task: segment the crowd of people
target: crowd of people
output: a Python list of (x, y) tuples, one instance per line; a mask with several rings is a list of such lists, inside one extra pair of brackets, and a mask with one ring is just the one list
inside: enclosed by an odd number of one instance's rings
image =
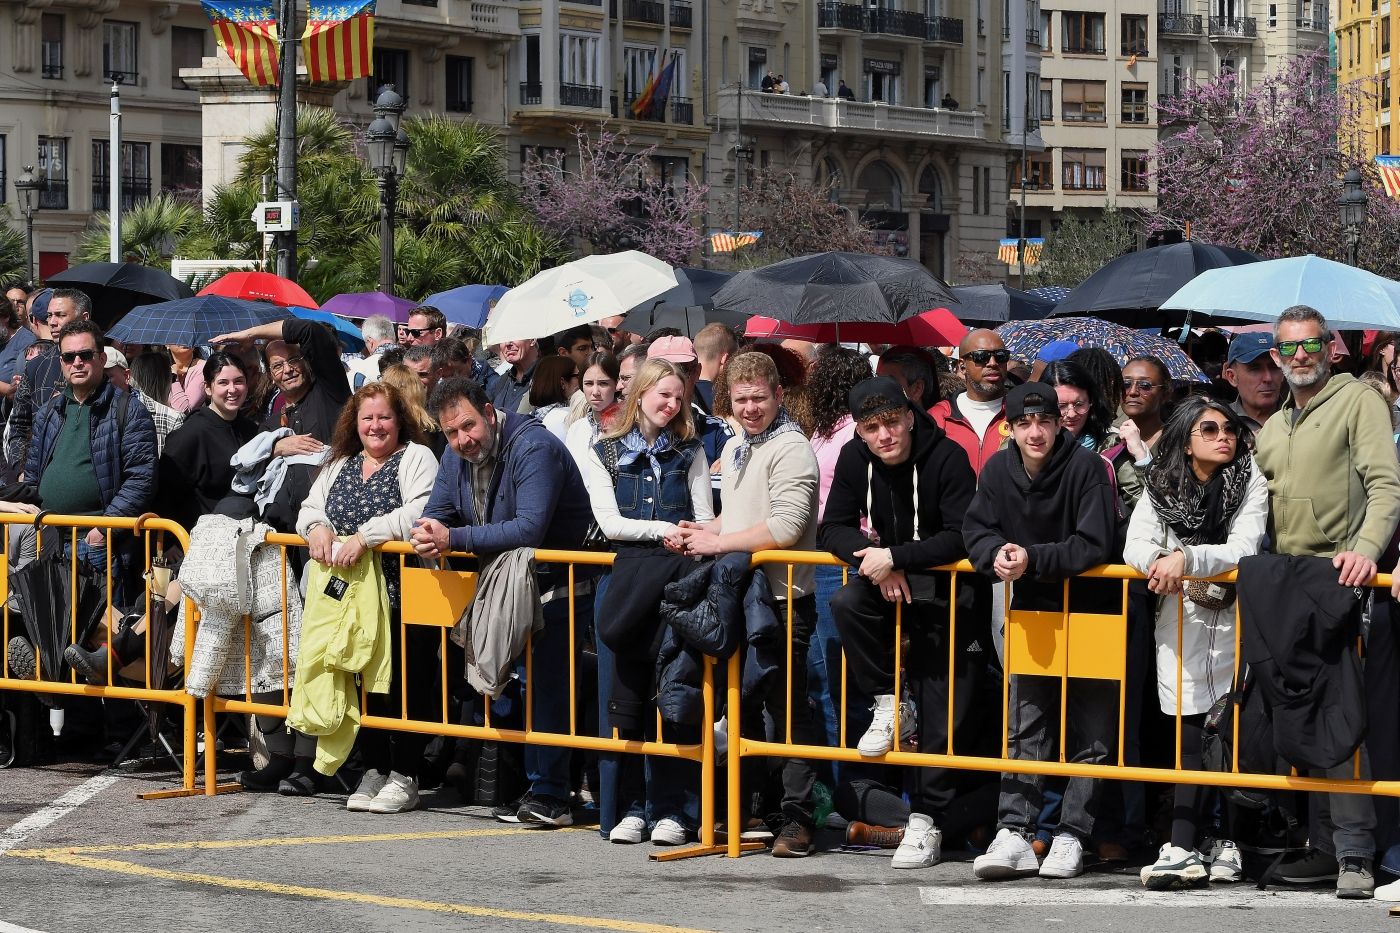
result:
[[(846, 844), (892, 848), (895, 869), (928, 868), (947, 850), (974, 851), (977, 878), (1075, 878), (1090, 859), (1123, 860), (1150, 846), (1142, 883), (1159, 890), (1244, 879), (1244, 852), (1285, 851), (1267, 870), (1281, 884), (1333, 882), (1340, 898), (1372, 897), (1378, 868), (1399, 868), (1400, 818), (1392, 801), (1355, 794), (1237, 795), (1208, 788), (885, 765), (892, 749), (999, 757), (1089, 764), (1218, 769), (1231, 715), (1241, 716), (1240, 769), (1334, 777), (1397, 777), (1400, 737), (1393, 726), (1400, 647), (1389, 631), (1393, 594), (1366, 586), (1395, 565), (1400, 503), (1400, 367), (1392, 334), (1346, 343), (1308, 306), (1285, 310), (1269, 333), (1197, 334), (1187, 343), (1211, 381), (1180, 383), (1155, 356), (1118, 361), (1104, 349), (1052, 342), (1032, 360), (1015, 359), (993, 330), (972, 330), (956, 349), (749, 343), (724, 326), (633, 335), (620, 317), (490, 348), (425, 305), (401, 323), (369, 318), (363, 355), (346, 356), (324, 325), (293, 319), (216, 337), (208, 348), (116, 346), (104, 338), (81, 291), (13, 292), (12, 334), (0, 357), (8, 480), (0, 510), (125, 518), (152, 510), (197, 530), (221, 520), (256, 522), (306, 538), (296, 680), (288, 719), (254, 718), (269, 760), (238, 775), (246, 791), (328, 793), (347, 764), (347, 809), (387, 814), (416, 808), (425, 787), (447, 784), (504, 822), (565, 827), (585, 802), (612, 843), (678, 845), (698, 834), (700, 766), (673, 757), (594, 754), (358, 728), (354, 674), (366, 683), (369, 714), (503, 726), (566, 733), (572, 727), (630, 739), (698, 742), (704, 656), (741, 653), (743, 709), (720, 709), (749, 737), (857, 749), (859, 762), (745, 759), (744, 836), (769, 839), (775, 857), (811, 855), (820, 827), (844, 827)], [(391, 540), (411, 544), (418, 564), (475, 569), (477, 593), (442, 649), (437, 630), (406, 619), (399, 557), (369, 553)], [(1071, 654), (1078, 619), (1117, 617), (1121, 675), (1024, 673), (1010, 661), (1069, 614)], [(78, 541), (73, 559), (114, 568), (113, 603), (131, 607), (141, 587), (135, 542), (94, 530)], [(99, 684), (132, 653), (116, 639), (68, 646), (72, 668)], [(774, 548), (831, 552), (846, 566), (750, 565), (749, 555)], [(534, 561), (538, 548), (613, 551), (607, 572)], [(17, 635), (6, 648), (10, 677), (35, 676), (35, 647)], [(1130, 584), (1080, 575), (1117, 562), (1143, 574)], [(1200, 580), (1239, 568), (1236, 585)], [(934, 571), (966, 558), (976, 572)], [(570, 695), (571, 658), (584, 675)]]

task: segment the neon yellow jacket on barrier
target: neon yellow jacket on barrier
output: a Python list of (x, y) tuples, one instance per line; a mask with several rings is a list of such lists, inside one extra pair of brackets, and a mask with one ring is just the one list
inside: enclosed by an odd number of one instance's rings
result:
[(318, 737), (315, 769), (322, 774), (333, 775), (350, 755), (360, 722), (359, 699), (355, 675), (360, 673), (368, 693), (388, 693), (392, 671), (389, 606), (378, 553), (368, 552), (350, 569), (328, 567), (313, 560), (306, 565), (307, 595), (302, 622), (300, 650), (287, 724), (293, 729)]

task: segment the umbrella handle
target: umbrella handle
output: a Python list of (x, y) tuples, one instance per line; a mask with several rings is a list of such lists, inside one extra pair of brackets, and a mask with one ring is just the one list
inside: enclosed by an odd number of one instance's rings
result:
[(149, 519), (155, 519), (160, 518), (156, 513), (147, 511), (137, 516), (132, 532), (134, 537), (140, 537), (144, 531), (144, 524)]
[(41, 510), (33, 517), (32, 522), (33, 527), (37, 529), (43, 522), (45, 518), (51, 514), (51, 510)]

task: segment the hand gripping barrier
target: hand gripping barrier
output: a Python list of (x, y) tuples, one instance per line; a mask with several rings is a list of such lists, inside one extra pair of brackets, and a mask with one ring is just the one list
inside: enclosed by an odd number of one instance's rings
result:
[[(79, 696), (178, 706), (182, 725), (179, 760), (182, 788), (141, 794), (146, 799), (185, 795), (196, 791), (198, 701), (183, 690), (183, 671), (172, 671), (163, 660), (165, 642), (149, 627), (143, 657), (124, 660), (124, 666), (115, 670), (114, 652), (107, 652), (106, 685), (91, 685), (64, 665), (59, 674), (46, 668), (47, 660), (93, 629), (114, 634), (119, 617), (113, 597), (128, 582), (151, 579), (156, 560), (168, 546), (188, 547), (188, 533), (176, 523), (148, 514), (135, 518), (55, 515), (43, 512), (36, 515), (0, 513), (2, 568), (0, 572), (0, 632), (6, 647), (15, 636), (34, 642), (27, 623), (39, 626), (45, 643), (35, 653), (33, 677), (22, 677), (12, 669), (8, 649), (0, 663), (0, 690), (33, 694), (55, 709), (50, 715), (56, 734), (62, 727), (61, 698)], [(143, 584), (141, 597), (125, 599), (151, 626), (152, 586)], [(58, 566), (45, 577), (49, 594), (38, 593), (38, 569), (25, 572), (37, 554)], [(89, 546), (85, 540), (94, 528), (104, 534), (103, 546)], [(189, 659), (194, 639), (194, 627), (187, 627), (184, 656)], [(26, 605), (37, 618), (21, 621), (20, 613)], [(174, 627), (174, 610), (162, 623)], [(69, 599), (68, 593), (79, 593), (79, 599)], [(101, 575), (100, 586), (90, 572)]]

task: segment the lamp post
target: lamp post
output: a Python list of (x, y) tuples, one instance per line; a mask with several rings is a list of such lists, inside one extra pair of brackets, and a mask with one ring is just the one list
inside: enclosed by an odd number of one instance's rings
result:
[(34, 175), (34, 166), (26, 164), (21, 175), (13, 181), (18, 200), (26, 225), (25, 251), (26, 285), (31, 288), (35, 281), (33, 257), (33, 216), (38, 207), (38, 193), (43, 184), (43, 179)]
[(395, 91), (392, 85), (387, 84), (382, 86), (373, 107), (375, 118), (368, 127), (367, 134), (369, 163), (377, 179), (380, 196), (380, 289), (387, 294), (393, 294), (394, 280), (394, 222), (399, 179), (403, 176), (410, 142), (407, 133), (399, 127), (400, 118), (406, 106), (405, 102)]
[(1363, 177), (1358, 169), (1352, 168), (1345, 173), (1342, 183), (1343, 191), (1337, 202), (1348, 253), (1349, 264), (1355, 267), (1358, 263), (1361, 228), (1365, 221), (1367, 211), (1368, 199), (1362, 188)]

